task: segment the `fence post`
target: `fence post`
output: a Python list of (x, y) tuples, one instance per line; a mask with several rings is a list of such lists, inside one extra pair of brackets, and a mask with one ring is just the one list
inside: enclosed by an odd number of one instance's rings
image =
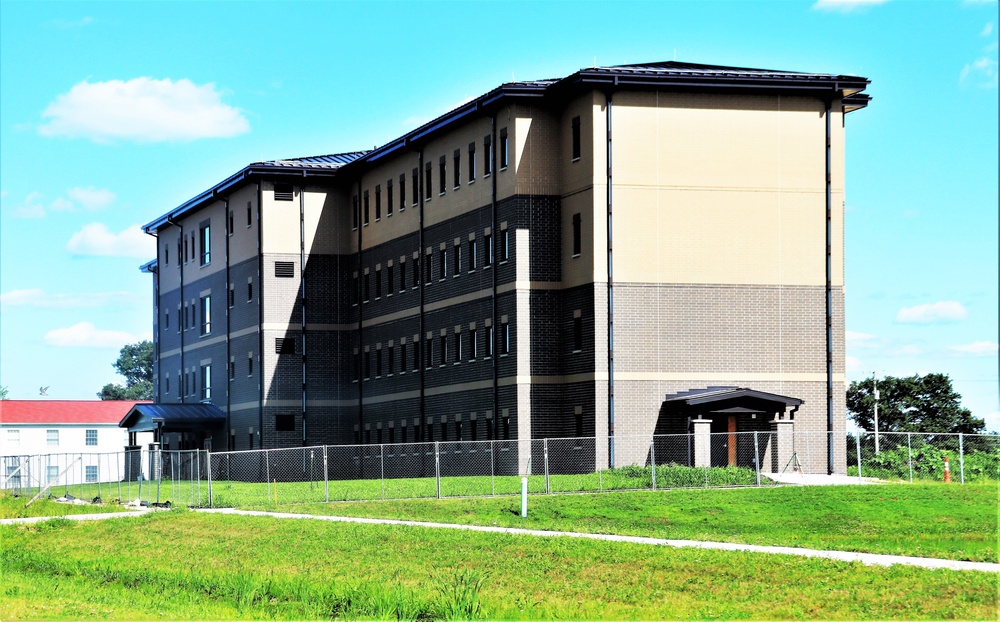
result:
[(857, 461), (859, 484), (863, 483), (862, 478), (862, 468), (860, 436), (861, 432), (859, 430), (856, 434), (856, 445)]
[(266, 501), (270, 501), (271, 493), (271, 488), (270, 490), (271, 483), (269, 469), (269, 454), (267, 450), (263, 450), (265, 458), (265, 482), (268, 500), (267, 498)]
[(208, 496), (208, 504), (210, 508), (213, 507), (213, 491), (212, 478), (211, 459), (209, 451), (206, 448), (205, 452), (206, 456), (207, 474)]
[(907, 432), (908, 459), (909, 474), (909, 478), (911, 485), (913, 482), (913, 471), (912, 458), (911, 437), (911, 433)]
[(491, 440), (490, 443), (491, 471), (490, 475), (491, 477), (491, 491), (493, 496), (497, 495), (496, 494), (495, 489), (495, 458), (497, 443), (495, 440)]
[(547, 495), (551, 492), (550, 487), (549, 470), (548, 447), (548, 438), (544, 438), (543, 441), (544, 475), (545, 479), (545, 491)]
[(963, 433), (959, 433), (959, 454), (960, 476), (960, 483), (964, 485), (964, 437)]
[[(599, 480), (599, 491), (603, 492), (603, 476), (602, 461), (598, 460), (597, 465)], [(595, 435), (595, 449), (597, 444), (598, 440)]]
[(124, 477), (124, 473), (121, 469), (121, 453), (116, 453), (116, 478), (118, 481), (118, 499), (120, 503), (122, 501), (121, 488), (121, 481)]
[(101, 480), (102, 476), (101, 467), (101, 454), (97, 454), (97, 466), (98, 470), (97, 483), (97, 497), (100, 498), (101, 496)]
[(385, 489), (384, 466), (384, 444), (380, 444), (380, 470), (381, 492), (381, 499), (385, 501)]
[(434, 441), (435, 468), (436, 490), (436, 495), (439, 500), (441, 497), (440, 466), (440, 462), (439, 441)]
[(328, 504), (329, 500), (329, 491), (328, 468), (328, 458), (327, 447), (325, 444), (323, 447), (323, 464), (324, 474), (325, 496), (325, 500)]
[(656, 473), (655, 450), (655, 435), (651, 438), (650, 447), (651, 477), (652, 485), (652, 490), (656, 491), (657, 487), (656, 480)]
[(761, 487), (761, 478), (760, 461), (759, 454), (758, 431), (754, 430), (754, 439), (755, 459), (754, 459), (756, 475), (756, 483), (757, 487)]

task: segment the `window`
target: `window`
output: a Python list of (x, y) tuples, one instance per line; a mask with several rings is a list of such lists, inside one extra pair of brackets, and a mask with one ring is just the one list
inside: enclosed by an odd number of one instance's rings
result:
[(441, 195), (445, 195), (446, 183), (447, 185), (446, 170), (446, 158), (443, 154), (439, 159), (439, 192)]
[(491, 266), (493, 262), (493, 239), (492, 235), (488, 233), (484, 237), (484, 266)]
[(510, 238), (508, 229), (506, 229), (501, 232), (502, 237), (501, 244), (501, 257), (500, 261), (505, 262), (509, 260), (509, 256), (510, 249), (509, 240)]
[(428, 336), (425, 341), (424, 356), (425, 354), (425, 368), (429, 368), (432, 367), (433, 361), (433, 342), (432, 337)]
[(401, 212), (405, 210), (406, 194), (406, 177), (404, 173), (399, 176), (399, 211)]
[(487, 358), (494, 356), (495, 346), (494, 347), (495, 340), (494, 327), (487, 327), (488, 329), (486, 332), (488, 341), (487, 354), (486, 353)]
[(579, 116), (577, 116), (572, 119), (572, 157), (573, 161), (579, 160), (581, 156), (581, 121)]
[(476, 360), (478, 353), (477, 328), (472, 328), (469, 330), (468, 339), (469, 344), (468, 348), (470, 360)]
[(294, 278), (295, 270), (295, 266), (294, 262), (288, 261), (276, 261), (274, 267), (274, 275), (278, 278)]
[(251, 352), (248, 356), (248, 376), (252, 376), (254, 372), (254, 360), (253, 355)]
[(188, 327), (190, 322), (189, 319), (190, 315), (188, 305), (185, 303), (183, 310), (184, 315), (183, 316), (183, 323), (185, 331)]
[(439, 249), (439, 280), (444, 280), (447, 276), (448, 258), (446, 249)]
[(359, 381), (361, 377), (360, 354), (356, 349), (353, 354), (352, 377), (355, 381)]
[(412, 275), (413, 287), (416, 288), (420, 283), (420, 263), (418, 258), (414, 258), (412, 265)]
[(293, 188), (291, 184), (275, 184), (274, 189), (274, 201), (293, 201)]
[(382, 271), (380, 267), (377, 267), (375, 271), (375, 298), (380, 299), (382, 295), (382, 280), (381, 275)]
[(425, 255), (425, 283), (429, 285), (433, 279), (433, 255), (429, 253)]
[(463, 357), (463, 342), (462, 337), (460, 333), (456, 333), (454, 340), (454, 351), (453, 362), (457, 364), (461, 362)]
[(415, 338), (413, 342), (413, 350), (412, 367), (414, 372), (418, 371), (420, 362), (421, 355), (420, 350), (420, 341)]
[(275, 354), (296, 354), (296, 340), (292, 337), (286, 337), (284, 338), (275, 338)]
[(375, 354), (375, 377), (382, 377), (382, 349), (377, 347)]
[(406, 285), (406, 274), (405, 263), (401, 263), (399, 269), (399, 291), (401, 292), (405, 291)]
[(581, 214), (577, 213), (573, 215), (572, 222), (572, 232), (573, 238), (572, 242), (573, 254), (574, 257), (580, 256), (582, 244), (582, 231)]
[(583, 437), (584, 433), (583, 428), (583, 415), (581, 407), (577, 406), (574, 413), (575, 419), (575, 427), (576, 437)]
[(210, 225), (205, 224), (200, 227), (200, 235), (199, 235), (201, 243), (200, 264), (202, 265), (206, 265), (210, 264), (211, 254), (210, 250), (211, 244)]
[(166, 310), (165, 311), (165, 329), (169, 329), (170, 324), (170, 320), (169, 309), (168, 309)]
[(499, 166), (502, 171), (507, 168), (509, 161), (509, 144), (507, 130), (505, 127), (500, 130), (499, 141)]
[(486, 424), (487, 440), (493, 440), (494, 435), (493, 428), (493, 420), (490, 416), (486, 420)]
[(20, 442), (20, 430), (12, 429), (7, 429), (7, 441), (10, 446), (19, 446)]
[(395, 367), (395, 349), (393, 345), (389, 345), (387, 350), (387, 354), (386, 369), (388, 374), (391, 375), (393, 374)]
[(182, 397), (184, 390), (184, 386), (186, 382), (186, 378), (183, 378), (180, 370), (178, 370), (177, 379), (177, 397), (180, 398)]
[(228, 377), (230, 381), (235, 381), (236, 368), (235, 359), (231, 358), (228, 365)]
[(583, 323), (581, 315), (577, 311), (573, 319), (573, 352), (581, 352), (583, 345)]
[(500, 338), (501, 356), (506, 355), (510, 353), (511, 344), (509, 323), (506, 321), (502, 321), (500, 328)]
[(363, 225), (368, 226), (370, 222), (370, 210), (369, 191), (365, 189), (363, 197)]
[(165, 393), (169, 393), (170, 389), (170, 378), (169, 374), (166, 374), (164, 380), (165, 384), (164, 391)]
[(352, 197), (352, 228), (356, 230), (359, 226), (360, 214), (359, 199), (356, 195)]
[(164, 248), (164, 265), (169, 265), (169, 245), (165, 245)]
[(295, 420), (296, 418), (294, 414), (277, 414), (275, 417), (275, 432), (295, 432)]
[(440, 365), (445, 365), (448, 361), (448, 338), (446, 334), (442, 334), (439, 338), (440, 353), (439, 356), (440, 361)]
[(46, 479), (47, 483), (54, 483), (58, 481), (59, 473), (59, 466), (48, 465), (46, 468)]
[(477, 268), (478, 256), (477, 240), (474, 238), (468, 241), (468, 249), (467, 253), (469, 258), (469, 272), (473, 272)]
[(407, 443), (407, 428), (404, 424), (400, 429), (400, 442), (404, 444)]
[(190, 250), (190, 260), (194, 260), (196, 256), (196, 233), (192, 232), (191, 236), (191, 240), (189, 248)]
[(391, 296), (393, 288), (394, 278), (394, 266), (392, 265), (387, 266), (386, 284), (386, 288), (387, 296)]
[(249, 201), (246, 208), (246, 227), (249, 228), (252, 226), (252, 206)]
[(432, 196), (432, 165), (429, 161), (425, 165), (425, 199), (430, 200)]
[(470, 142), (468, 146), (468, 175), (469, 183), (475, 182), (476, 177), (476, 142)]
[(363, 301), (367, 303), (370, 299), (371, 288), (370, 275), (367, 271), (364, 275), (363, 284)]
[(461, 245), (454, 245), (454, 265), (453, 276), (460, 276), (462, 268), (461, 255)]
[(234, 211), (230, 209), (228, 216), (228, 228), (227, 233), (231, 236), (234, 230)]
[(210, 400), (212, 396), (211, 391), (212, 384), (211, 380), (211, 365), (203, 365), (201, 368), (201, 400)]
[(247, 286), (247, 302), (252, 302), (253, 300), (253, 283), (252, 281), (248, 281)]
[(400, 343), (400, 360), (399, 373), (405, 373), (407, 362), (407, 343), (404, 341)]
[(387, 217), (393, 215), (393, 190), (392, 179), (388, 179), (386, 185), (386, 209)]
[(370, 349), (366, 349), (363, 356), (363, 377), (366, 381), (371, 378), (371, 353)]
[(98, 431), (95, 429), (86, 429), (85, 432), (85, 442), (86, 446), (98, 446)]
[(188, 243), (187, 238), (188, 237), (184, 236), (183, 247), (183, 260), (186, 264), (187, 260), (188, 250)]
[(200, 298), (201, 304), (201, 315), (202, 319), (201, 330), (201, 335), (206, 335), (211, 333), (211, 296), (204, 296)]
[(228, 291), (228, 305), (231, 309), (235, 304), (235, 287), (231, 284)]
[(50, 430), (52, 429), (46, 431), (47, 445), (50, 446), (59, 446), (59, 430)]
[(360, 286), (358, 274), (354, 273), (352, 281), (353, 280), (352, 284), (351, 293), (352, 306), (357, 306), (360, 298)]
[(484, 176), (489, 176), (492, 172), (492, 162), (493, 158), (492, 145), (492, 137), (488, 135), (484, 137), (484, 151), (483, 149), (484, 157)]
[(376, 185), (375, 190), (375, 220), (380, 222), (382, 209), (381, 200), (381, 185)]
[(419, 181), (418, 176), (419, 172), (417, 168), (413, 168), (411, 174), (411, 185), (412, 203), (415, 207), (419, 201)]
[(473, 419), (469, 422), (471, 423), (470, 428), (471, 436), (471, 440), (474, 442), (478, 440), (478, 424), (477, 420)]
[(453, 155), (453, 185), (456, 190), (460, 185), (460, 163), (461, 153), (460, 149), (455, 149)]

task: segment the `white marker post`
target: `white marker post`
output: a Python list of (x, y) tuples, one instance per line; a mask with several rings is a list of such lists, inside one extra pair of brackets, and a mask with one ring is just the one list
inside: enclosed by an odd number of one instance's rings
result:
[(521, 477), (521, 518), (527, 518), (528, 496), (528, 477)]

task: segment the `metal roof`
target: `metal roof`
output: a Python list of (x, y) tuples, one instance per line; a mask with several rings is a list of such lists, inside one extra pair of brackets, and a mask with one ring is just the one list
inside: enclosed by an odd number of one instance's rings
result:
[(136, 432), (152, 430), (160, 428), (167, 430), (194, 427), (210, 427), (224, 424), (226, 420), (226, 414), (216, 406), (206, 403), (184, 404), (163, 404), (141, 403), (133, 406), (119, 423), (119, 427), (128, 428), (130, 432)]
[(128, 411), (139, 402), (131, 401), (99, 400), (0, 400), (0, 424), (4, 425), (117, 424)]
[[(714, 404), (721, 402), (734, 401), (742, 403), (761, 402), (797, 407), (804, 403), (802, 399), (765, 392), (743, 387), (728, 386), (691, 390), (665, 396), (664, 402), (682, 403), (688, 406), (698, 406)], [(747, 410), (748, 413), (756, 410)]]
[(337, 154), (310, 156), (299, 158), (292, 158), (255, 163), (253, 166), (283, 168), (296, 168), (294, 167), (329, 169), (334, 170), (363, 156), (371, 150), (367, 151), (359, 151)]

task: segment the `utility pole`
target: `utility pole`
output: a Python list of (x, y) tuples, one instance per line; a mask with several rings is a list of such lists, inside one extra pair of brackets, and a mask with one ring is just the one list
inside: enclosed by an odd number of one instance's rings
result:
[(879, 393), (877, 385), (877, 379), (876, 374), (873, 370), (874, 401), (874, 427), (875, 449), (875, 453), (879, 454), (879, 438), (878, 415), (878, 407)]

